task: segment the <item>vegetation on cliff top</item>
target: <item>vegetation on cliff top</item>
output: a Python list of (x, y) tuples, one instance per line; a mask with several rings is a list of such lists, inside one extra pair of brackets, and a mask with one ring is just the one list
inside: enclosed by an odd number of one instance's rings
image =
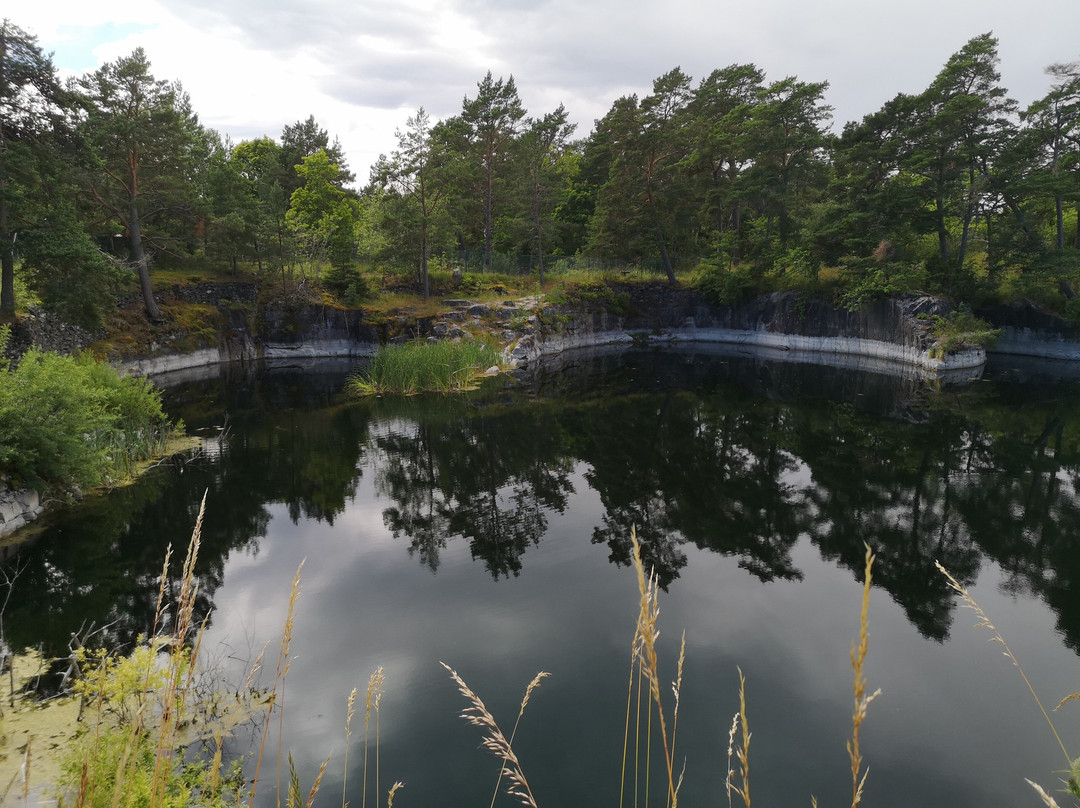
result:
[(877, 111), (834, 130), (824, 80), (769, 79), (756, 64), (729, 65), (696, 80), (676, 68), (656, 78), (650, 93), (616, 99), (591, 131), (576, 141), (566, 108), (529, 113), (513, 80), (484, 75), (457, 115), (434, 121), (422, 108), (404, 122), (393, 151), (379, 159), (366, 186), (358, 188), (341, 147), (313, 118), (285, 125), (279, 135), (234, 143), (203, 126), (181, 84), (157, 78), (141, 48), (61, 87), (54, 67), (32, 34), (8, 23), (2, 28), (0, 110), (6, 123), (0, 138), (1, 315), (8, 318), (34, 300), (88, 326), (102, 321), (119, 298), (136, 301), (152, 323), (169, 321), (168, 272), (189, 276), (248, 273), (285, 291), (318, 285), (342, 305), (363, 305), (389, 291), (471, 294), (477, 278), (525, 276), (534, 287), (579, 273), (602, 279), (640, 273), (674, 283), (698, 275), (706, 292), (726, 300), (778, 288), (831, 296), (840, 305), (854, 308), (869, 299), (917, 290), (972, 303), (1027, 297), (1071, 318), (1080, 315), (1075, 291), (1080, 280), (1080, 62), (1051, 65), (1045, 95), (1022, 110), (1001, 84), (997, 41), (990, 33), (974, 37), (953, 54), (923, 91), (898, 94)]

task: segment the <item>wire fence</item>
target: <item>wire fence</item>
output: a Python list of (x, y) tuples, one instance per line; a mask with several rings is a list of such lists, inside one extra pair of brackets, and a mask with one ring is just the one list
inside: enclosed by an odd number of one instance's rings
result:
[[(563, 256), (552, 255), (543, 257), (544, 274), (554, 276), (573, 273), (584, 273), (588, 274), (648, 276), (666, 274), (662, 264), (658, 258), (638, 260), (634, 262), (593, 256)], [(540, 257), (532, 254), (492, 253), (490, 270), (485, 265), (483, 249), (458, 250), (442, 257), (448, 267), (466, 272), (481, 274), (488, 272), (507, 275), (526, 275), (539, 273)], [(683, 257), (672, 260), (677, 273), (692, 271), (700, 262), (700, 257)]]

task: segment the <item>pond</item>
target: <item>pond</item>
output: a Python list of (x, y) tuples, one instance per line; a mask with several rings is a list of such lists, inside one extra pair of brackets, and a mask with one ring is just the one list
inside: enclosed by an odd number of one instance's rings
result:
[[(541, 669), (552, 674), (532, 696), (514, 744), (540, 806), (619, 805), (630, 649), (638, 600), (629, 536), (635, 528), (661, 585), (661, 675), (672, 680), (683, 631), (687, 647), (676, 757), (686, 762), (680, 805), (724, 805), (729, 727), (739, 705), (739, 669), (746, 677), (752, 799), (759, 805), (850, 805), (851, 643), (857, 637), (865, 541), (878, 555), (870, 601), (869, 688), (882, 690), (861, 730), (869, 770), (864, 805), (1039, 805), (1024, 777), (1056, 790), (1065, 759), (1020, 676), (933, 566), (937, 559), (964, 583), (1000, 629), (1047, 707), (1080, 687), (1080, 546), (1080, 382), (1036, 366), (1004, 362), (962, 385), (700, 346), (692, 350), (571, 353), (541, 375), (516, 381), (504, 376), (468, 398), (373, 399), (353, 404), (338, 398), (348, 367), (278, 367), (255, 373), (231, 367), (215, 380), (178, 384), (165, 391), (168, 410), (210, 439), (200, 457), (160, 467), (136, 485), (56, 514), (29, 549), (4, 621), (11, 642), (63, 653), (70, 634), (93, 621), (108, 644), (128, 645), (151, 625), (165, 545), (185, 547), (204, 491), (207, 504), (198, 571), (201, 613), (211, 615), (203, 653), (237, 678), (266, 646), (268, 685), (296, 568), (306, 558), (295, 620), (283, 739), (306, 789), (327, 754), (334, 751), (317, 805), (341, 805), (346, 699), (380, 665), (387, 676), (380, 714), (379, 788), (404, 780), (394, 805), (487, 805), (495, 787), (498, 762), (480, 748), (480, 733), (457, 716), (466, 705), (439, 662), (455, 667), (509, 732), (526, 684)], [(359, 806), (363, 750), (356, 718), (349, 746), (349, 802)], [(1073, 703), (1053, 716), (1067, 748), (1080, 755), (1080, 718)], [(234, 756), (248, 752), (251, 735), (240, 732), (229, 747)], [(274, 788), (264, 769), (260, 805), (275, 804)]]

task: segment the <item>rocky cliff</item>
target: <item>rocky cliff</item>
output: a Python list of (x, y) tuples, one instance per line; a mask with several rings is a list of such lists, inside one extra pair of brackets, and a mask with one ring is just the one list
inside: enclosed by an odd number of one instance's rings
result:
[(979, 348), (939, 357), (930, 331), (934, 316), (947, 316), (952, 309), (945, 301), (927, 296), (911, 296), (893, 300), (876, 301), (853, 313), (795, 293), (773, 293), (736, 306), (710, 306), (694, 291), (663, 286), (629, 287), (614, 290), (612, 300), (589, 304), (538, 305), (534, 331), (518, 340), (509, 354), (518, 365), (574, 347), (638, 339), (654, 341), (693, 341), (743, 344), (790, 350), (859, 356), (906, 363), (937, 372), (979, 366), (985, 362), (985, 352)]

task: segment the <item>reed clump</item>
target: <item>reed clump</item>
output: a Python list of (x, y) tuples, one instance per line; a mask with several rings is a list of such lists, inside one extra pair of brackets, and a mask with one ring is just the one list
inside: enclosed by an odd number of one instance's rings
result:
[(351, 377), (346, 384), (346, 391), (353, 396), (384, 394), (412, 395), (428, 392), (434, 392), (446, 394), (474, 389), (490, 368), (498, 368), (500, 361), (499, 353), (488, 344), (478, 341), (456, 343), (448, 341), (431, 342), (414, 342), (381, 346), (366, 370)]

